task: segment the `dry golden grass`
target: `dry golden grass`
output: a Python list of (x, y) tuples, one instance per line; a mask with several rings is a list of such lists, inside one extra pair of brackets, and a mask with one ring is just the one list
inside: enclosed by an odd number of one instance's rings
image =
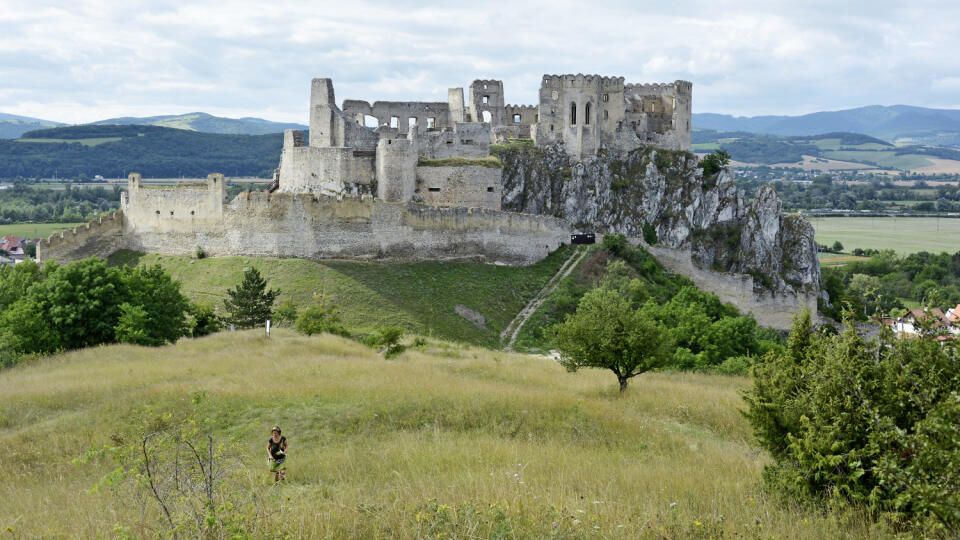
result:
[[(830, 538), (879, 536), (867, 520), (854, 512), (832, 513), (806, 510), (771, 497), (760, 489), (760, 472), (766, 458), (753, 444), (749, 427), (739, 413), (744, 378), (685, 373), (646, 374), (633, 380), (625, 396), (618, 396), (614, 376), (597, 370), (570, 374), (548, 358), (503, 353), (436, 342), (388, 361), (358, 343), (330, 336), (305, 337), (281, 330), (268, 340), (258, 332), (226, 333), (156, 349), (127, 346), (99, 347), (52, 357), (0, 372), (0, 528), (17, 537), (112, 537), (118, 523), (139, 536), (150, 536), (133, 501), (89, 488), (114, 465), (104, 460), (78, 467), (71, 462), (90, 447), (110, 445), (110, 435), (123, 432), (131, 411), (148, 405), (159, 411), (187, 408), (193, 391), (206, 391), (205, 410), (217, 421), (217, 438), (240, 437), (242, 462), (250, 472), (233, 481), (250, 484), (264, 494), (269, 512), (257, 534), (299, 537), (518, 537), (678, 538), (697, 537)], [(288, 483), (274, 488), (264, 463), (264, 443), (274, 422), (281, 425), (291, 444)], [(151, 507), (143, 521), (150, 525), (156, 509)]]

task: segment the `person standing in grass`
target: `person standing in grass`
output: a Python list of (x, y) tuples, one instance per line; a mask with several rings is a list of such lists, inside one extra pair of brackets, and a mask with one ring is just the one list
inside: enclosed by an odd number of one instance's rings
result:
[(281, 431), (278, 425), (272, 428), (272, 433), (268, 441), (267, 447), (269, 459), (271, 466), (270, 470), (274, 473), (274, 481), (278, 482), (285, 479), (285, 474), (286, 468), (285, 463), (287, 447), (287, 442), (285, 437), (281, 435)]

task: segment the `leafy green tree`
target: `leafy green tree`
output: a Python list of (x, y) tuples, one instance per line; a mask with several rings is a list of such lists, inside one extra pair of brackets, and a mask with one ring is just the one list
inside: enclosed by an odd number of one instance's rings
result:
[[(186, 315), (189, 309), (189, 301), (181, 294), (179, 282), (175, 281), (158, 264), (150, 267), (125, 267), (121, 278), (126, 290), (127, 301), (133, 306), (143, 311), (145, 318), (144, 337), (138, 341), (124, 341), (146, 345), (160, 345), (166, 342), (172, 343), (187, 334)], [(128, 315), (133, 312), (128, 309), (124, 313)]]
[(228, 298), (224, 302), (227, 313), (227, 322), (234, 324), (241, 328), (252, 328), (263, 324), (272, 317), (273, 305), (280, 291), (272, 289), (268, 290), (266, 281), (256, 268), (249, 268), (244, 273), (243, 279), (237, 287), (227, 291)]
[(672, 341), (669, 332), (660, 323), (645, 316), (638, 310), (634, 310), (627, 301), (614, 291), (602, 288), (589, 291), (581, 300), (576, 312), (554, 327), (554, 344), (561, 353), (560, 363), (570, 371), (574, 372), (583, 367), (589, 367), (611, 370), (617, 377), (621, 393), (626, 389), (629, 379), (649, 370), (663, 365), (670, 358)]
[(120, 306), (126, 299), (125, 288), (118, 269), (107, 267), (106, 263), (95, 257), (79, 260), (58, 268), (41, 282), (31, 286), (27, 296), (44, 299), (39, 305), (45, 306), (44, 316), (49, 325), (59, 335), (63, 348), (72, 349), (114, 341), (114, 328), (120, 315)]
[(295, 324), (298, 316), (298, 307), (296, 302), (290, 297), (286, 297), (281, 303), (274, 312), (274, 319), (275, 324), (283, 326), (289, 326)]
[(835, 241), (831, 246), (831, 250), (836, 253), (838, 253), (842, 252), (844, 248), (843, 244), (839, 241)]
[(116, 340), (121, 343), (127, 343), (139, 345), (156, 345), (155, 341), (150, 335), (150, 318), (146, 310), (142, 307), (125, 302), (120, 306), (121, 314), (115, 329)]

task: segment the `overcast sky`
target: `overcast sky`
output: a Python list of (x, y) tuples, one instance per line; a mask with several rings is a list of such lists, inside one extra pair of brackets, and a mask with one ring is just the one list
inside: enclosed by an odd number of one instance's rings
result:
[(717, 112), (741, 115), (794, 114), (875, 104), (960, 108), (960, 0), (693, 1), (551, 2), (361, 1), (320, 2), (265, 0), (246, 2), (73, 0), (60, 3), (0, 0), (0, 112), (78, 123), (119, 116), (142, 116), (203, 111), (222, 116), (253, 116), (280, 121), (307, 122), (308, 86), (311, 77), (333, 77), (337, 98), (444, 101), (447, 87), (465, 86), (475, 78), (503, 79), (508, 103), (535, 104), (541, 75), (578, 72), (625, 76), (629, 82), (693, 81), (693, 112)]

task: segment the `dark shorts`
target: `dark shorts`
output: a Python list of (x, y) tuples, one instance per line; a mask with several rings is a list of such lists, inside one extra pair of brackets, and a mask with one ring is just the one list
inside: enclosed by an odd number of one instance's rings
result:
[(285, 463), (286, 457), (281, 457), (281, 458), (273, 460), (270, 468), (271, 472), (276, 472), (281, 469), (285, 468)]

